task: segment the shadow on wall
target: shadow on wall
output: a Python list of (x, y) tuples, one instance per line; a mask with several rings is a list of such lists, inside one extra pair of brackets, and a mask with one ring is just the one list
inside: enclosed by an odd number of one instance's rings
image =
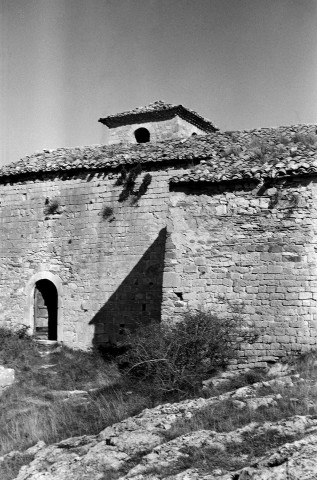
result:
[(162, 289), (166, 233), (165, 228), (160, 231), (158, 236), (126, 278), (96, 314), (90, 322), (95, 328), (93, 343), (95, 345), (115, 344), (119, 341), (126, 329), (133, 330), (137, 324), (145, 324), (151, 321), (155, 321), (159, 322), (161, 317)]

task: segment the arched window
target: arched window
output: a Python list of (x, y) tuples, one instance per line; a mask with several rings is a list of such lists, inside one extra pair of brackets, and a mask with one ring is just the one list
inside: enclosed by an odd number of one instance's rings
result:
[(136, 129), (134, 133), (137, 143), (146, 143), (150, 141), (150, 132), (145, 128), (143, 127)]
[(49, 280), (43, 279), (36, 282), (34, 292), (34, 334), (36, 338), (48, 340), (57, 340), (57, 326), (58, 304), (58, 296), (56, 286)]

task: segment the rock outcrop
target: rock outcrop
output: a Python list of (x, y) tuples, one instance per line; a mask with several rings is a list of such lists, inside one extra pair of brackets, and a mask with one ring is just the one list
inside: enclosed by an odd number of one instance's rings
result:
[[(16, 480), (79, 480), (91, 479), (98, 480), (162, 480), (217, 480), (280, 480), (291, 479), (312, 480), (317, 478), (317, 419), (312, 416), (297, 415), (277, 422), (251, 423), (240, 428), (225, 432), (202, 429), (177, 434), (176, 425), (185, 425), (191, 422), (197, 413), (216, 406), (229, 400), (237, 411), (243, 408), (253, 411), (259, 408), (273, 408), (282, 395), (273, 392), (278, 383), (286, 389), (303, 380), (294, 375), (259, 383), (212, 398), (188, 400), (178, 403), (161, 405), (152, 409), (147, 409), (138, 415), (106, 428), (98, 435), (74, 437), (49, 446), (43, 446), (35, 452), (34, 460), (28, 465), (22, 467)], [(240, 460), (245, 460), (242, 468), (235, 470), (223, 466), (211, 469), (195, 468), (191, 464), (194, 452), (204, 452), (210, 455), (229, 457), (235, 449), (240, 449)], [(253, 455), (252, 461), (246, 466), (247, 455), (241, 453), (246, 442), (258, 444), (265, 442), (269, 445), (264, 456), (257, 457)], [(264, 388), (268, 391), (272, 388), (272, 395), (259, 395)]]
[(0, 396), (6, 388), (13, 384), (15, 379), (15, 373), (14, 369), (5, 367), (0, 365)]

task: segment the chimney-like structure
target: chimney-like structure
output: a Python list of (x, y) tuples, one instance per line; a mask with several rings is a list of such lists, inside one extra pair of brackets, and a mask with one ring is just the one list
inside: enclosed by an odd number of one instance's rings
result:
[(147, 106), (137, 108), (133, 110), (108, 116), (98, 120), (110, 129), (109, 136), (109, 144), (128, 143), (141, 143), (154, 142), (171, 139), (186, 138), (192, 135), (202, 135), (219, 130), (212, 122), (204, 118), (195, 112), (181, 105), (175, 105), (166, 103), (162, 101), (157, 101)]

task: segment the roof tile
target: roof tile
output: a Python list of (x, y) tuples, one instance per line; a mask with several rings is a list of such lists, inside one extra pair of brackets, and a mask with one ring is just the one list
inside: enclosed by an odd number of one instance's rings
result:
[(200, 115), (196, 112), (184, 106), (167, 103), (161, 100), (159, 100), (146, 106), (136, 108), (132, 110), (114, 114), (100, 119), (98, 121), (106, 125), (110, 128), (114, 128), (123, 125), (144, 122), (155, 121), (173, 117), (177, 115), (207, 132), (213, 132), (219, 129), (213, 123)]
[(251, 131), (217, 132), (202, 136), (194, 136), (184, 140), (168, 140), (156, 143), (151, 143), (128, 145), (96, 145), (83, 147), (65, 148), (59, 148), (55, 150), (48, 150), (28, 156), (16, 162), (0, 168), (0, 177), (10, 177), (47, 172), (55, 172), (105, 169), (110, 170), (117, 168), (122, 165), (143, 164), (166, 162), (173, 163), (183, 161), (200, 160), (199, 164), (184, 175), (172, 177), (171, 182), (200, 181), (211, 181), (215, 182), (234, 179), (275, 177), (279, 175), (310, 174), (317, 172), (317, 146), (316, 125), (299, 125), (295, 126), (272, 128), (265, 128)]
[(204, 181), (215, 182), (243, 179), (252, 179), (260, 180), (266, 178), (274, 178), (280, 176), (317, 174), (317, 146), (316, 125), (308, 124), (287, 127), (265, 128), (257, 130), (237, 132), (229, 132), (233, 141), (224, 148), (227, 133), (216, 133), (213, 148), (217, 155), (213, 154), (209, 161), (203, 160), (195, 167), (184, 175), (176, 176), (171, 179), (171, 183)]

